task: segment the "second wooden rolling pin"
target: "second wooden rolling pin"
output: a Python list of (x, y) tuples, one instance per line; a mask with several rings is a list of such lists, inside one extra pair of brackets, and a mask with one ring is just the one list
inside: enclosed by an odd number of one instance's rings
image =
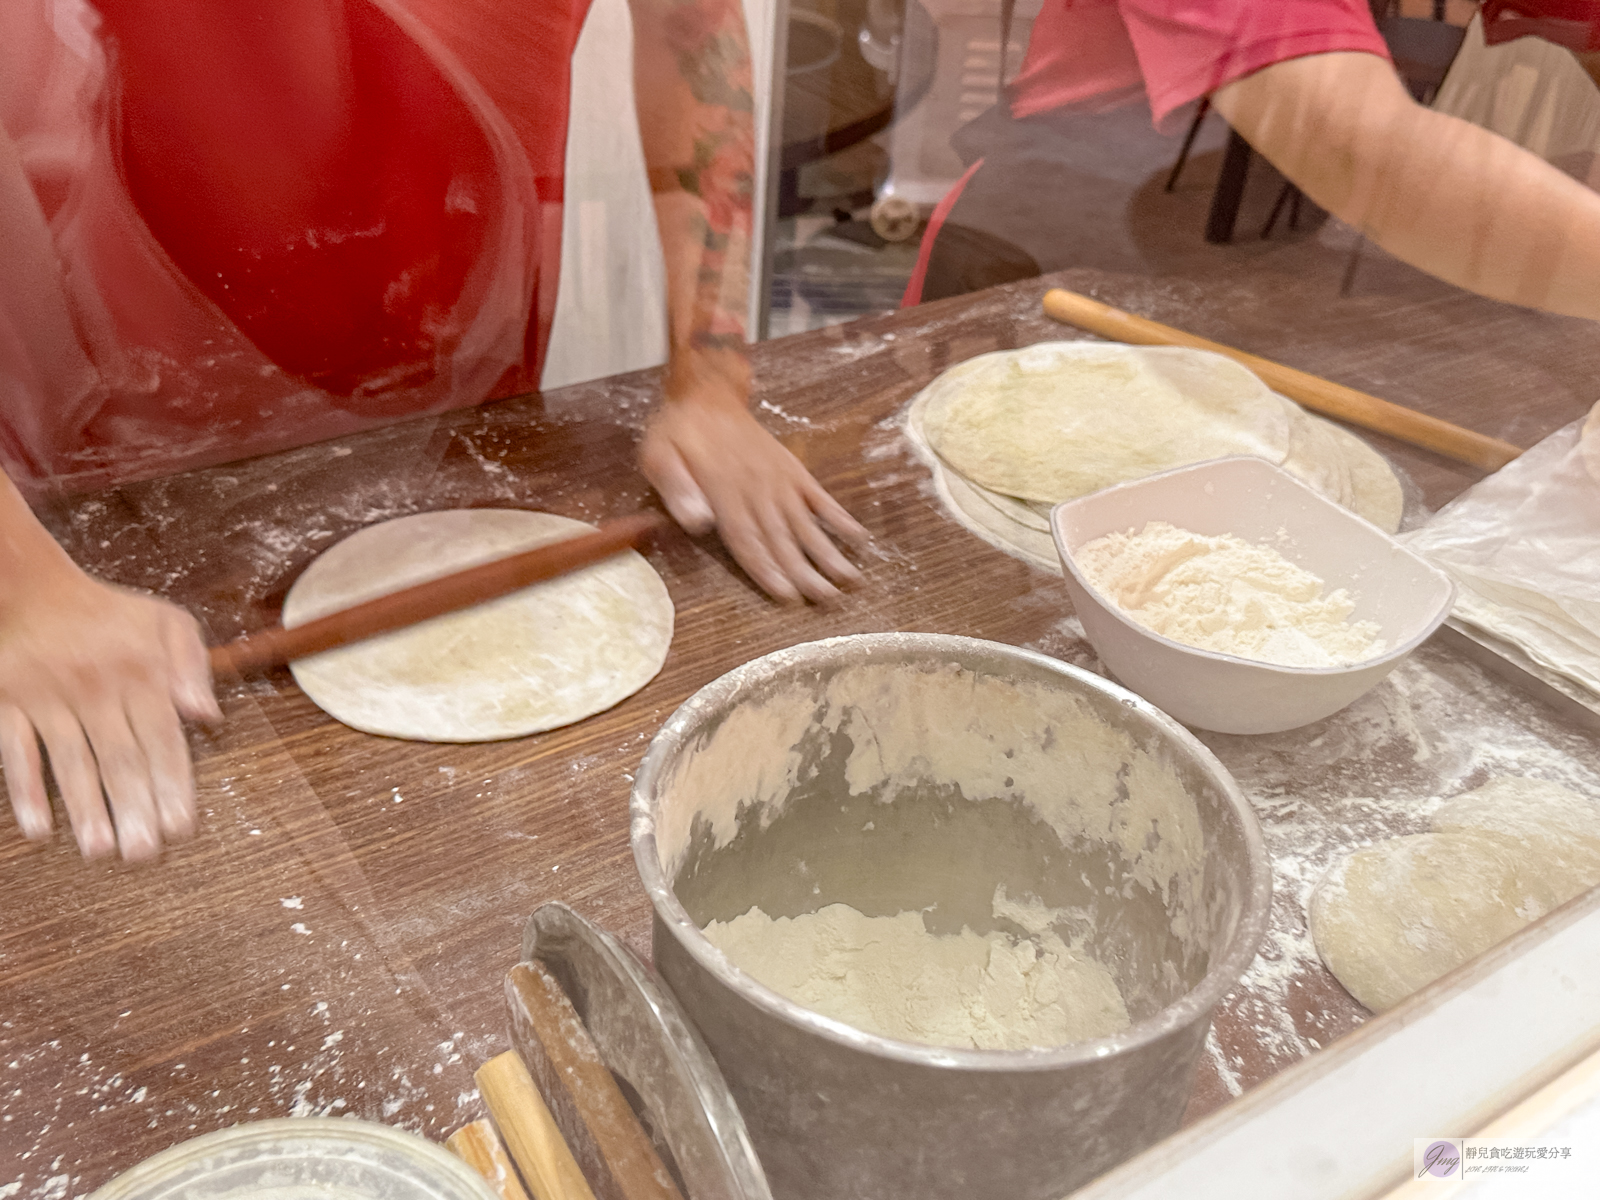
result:
[(666, 518), (657, 512), (643, 512), (605, 522), (595, 531), (497, 559), (401, 590), (288, 629), (279, 626), (247, 635), (209, 651), (213, 673), (238, 673), (269, 668), (481, 603), (578, 569), (633, 547), (666, 524)]
[(1517, 446), (1333, 382), (1112, 307), (1094, 299), (1062, 289), (1050, 289), (1043, 298), (1045, 315), (1116, 341), (1145, 345), (1181, 346), (1223, 354), (1246, 366), (1272, 389), (1307, 408), (1488, 471), (1495, 471), (1522, 454)]
[(511, 968), (504, 982), (511, 1014), (512, 1044), (537, 1083), (555, 1121), (598, 1200), (684, 1200), (557, 978), (543, 962), (521, 962)]

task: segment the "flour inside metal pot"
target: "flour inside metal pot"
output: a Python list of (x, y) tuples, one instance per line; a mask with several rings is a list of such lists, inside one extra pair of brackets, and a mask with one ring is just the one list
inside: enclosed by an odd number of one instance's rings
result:
[(773, 919), (757, 906), (729, 922), (710, 922), (705, 934), (738, 968), (795, 1003), (864, 1031), (900, 1040), (963, 1048), (1014, 1050), (1058, 1046), (1120, 1032), (1132, 1023), (1112, 973), (1077, 944), (1069, 946), (1051, 928), (1059, 914), (1036, 901), (1017, 903), (999, 886), (994, 898), (994, 914), (1026, 928), (1030, 936), (1018, 937), (996, 929), (983, 936), (966, 927), (956, 935), (929, 932), (920, 913), (905, 910), (893, 916), (870, 917), (845, 904), (834, 903), (812, 913)]
[(763, 829), (783, 812), (797, 788), (817, 773), (810, 748), (827, 735), (847, 735), (851, 746), (843, 774), (850, 797), (869, 795), (888, 805), (929, 785), (953, 785), (967, 802), (1002, 800), (1022, 805), (1054, 831), (1063, 846), (1102, 848), (1113, 862), (1124, 894), (1139, 886), (1159, 895), (1175, 937), (1186, 940), (1206, 938), (1201, 888), (1205, 864), (1198, 811), (1174, 768), (1132, 735), (1101, 718), (1087, 700), (1034, 681), (1003, 679), (950, 665), (927, 667), (868, 663), (805, 682), (788, 683), (760, 700), (737, 705), (702, 743), (686, 754), (663, 787), (657, 832), (662, 867), (675, 878), (696, 843), (712, 851), (727, 846), (757, 814)]

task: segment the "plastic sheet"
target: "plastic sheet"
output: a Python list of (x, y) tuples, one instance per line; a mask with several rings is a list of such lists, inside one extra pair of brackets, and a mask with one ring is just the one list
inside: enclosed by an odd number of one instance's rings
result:
[(1479, 482), (1442, 509), (1425, 527), (1405, 537), (1408, 545), (1450, 573), (1460, 587), (1454, 619), (1518, 646), (1534, 661), (1600, 694), (1600, 429), (1600, 404), (1588, 417), (1560, 429), (1495, 474)]

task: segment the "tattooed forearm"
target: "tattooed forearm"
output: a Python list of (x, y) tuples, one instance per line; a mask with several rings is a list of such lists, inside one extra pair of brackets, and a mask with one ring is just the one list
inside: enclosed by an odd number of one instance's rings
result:
[[(735, 112), (753, 112), (750, 65), (742, 23), (742, 10), (721, 0), (681, 0), (668, 15), (666, 23), (667, 44), (675, 55), (679, 73), (688, 84), (692, 95), (702, 105), (725, 108)], [(738, 32), (732, 32), (732, 20), (739, 21)]]
[(736, 349), (742, 346), (752, 216), (754, 139), (751, 63), (739, 0), (634, 0), (638, 99), (652, 186), (656, 190), (668, 265), (675, 347), (703, 351)]
[(725, 333), (719, 334), (701, 330), (690, 334), (690, 344), (698, 349), (717, 351), (740, 351), (745, 347), (743, 333)]

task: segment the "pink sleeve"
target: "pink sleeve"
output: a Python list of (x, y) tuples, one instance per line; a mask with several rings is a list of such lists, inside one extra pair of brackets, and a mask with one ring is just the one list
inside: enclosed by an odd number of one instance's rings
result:
[(1117, 0), (1145, 80), (1154, 120), (1158, 127), (1173, 110), (1224, 85), (1266, 67), (1296, 57), (1340, 51), (1366, 52), (1388, 58), (1388, 50), (1374, 23), (1366, 0)]

